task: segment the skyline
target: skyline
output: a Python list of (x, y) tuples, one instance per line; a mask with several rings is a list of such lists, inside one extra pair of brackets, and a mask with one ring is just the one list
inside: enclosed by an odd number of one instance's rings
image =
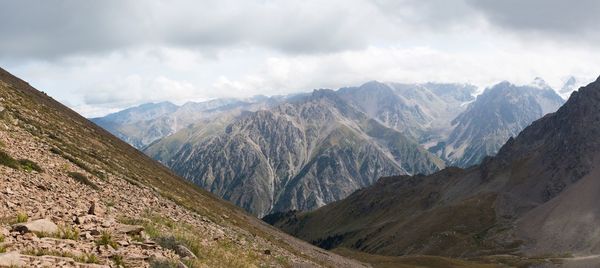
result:
[(554, 88), (560, 87), (566, 78), (572, 74), (583, 82), (593, 81), (599, 74), (600, 58), (593, 45), (600, 37), (600, 33), (594, 26), (593, 15), (600, 11), (600, 2), (582, 0), (576, 7), (565, 1), (504, 1), (500, 4), (493, 1), (355, 1), (339, 1), (290, 3), (281, 1), (178, 1), (174, 2), (148, 1), (141, 5), (132, 1), (79, 2), (75, 1), (45, 2), (17, 1), (2, 3), (0, 33), (4, 37), (0, 44), (0, 64), (9, 71), (30, 81), (33, 85), (86, 116), (98, 116), (147, 102), (170, 101), (176, 103), (226, 97), (247, 97), (255, 95), (275, 95), (309, 91), (316, 88), (333, 88), (357, 85), (370, 80), (411, 83), (428, 82), (447, 82), (470, 83), (482, 88), (506, 80), (519, 84), (528, 84), (535, 77), (542, 77)]

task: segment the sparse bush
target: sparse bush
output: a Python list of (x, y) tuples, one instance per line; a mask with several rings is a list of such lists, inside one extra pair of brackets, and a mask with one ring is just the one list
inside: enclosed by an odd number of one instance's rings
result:
[(114, 248), (115, 249), (119, 248), (118, 247), (117, 243), (113, 240), (112, 236), (109, 232), (105, 231), (103, 232), (102, 233), (100, 239), (97, 241), (96, 242), (97, 245), (102, 246), (110, 246)]
[(16, 218), (16, 222), (19, 223), (24, 223), (28, 221), (28, 216), (27, 214), (23, 212), (19, 212), (18, 214), (17, 212)]
[(177, 263), (171, 260), (151, 260), (150, 263), (150, 267), (153, 268), (170, 268), (177, 267)]
[(18, 169), (19, 167), (20, 166), (18, 161), (13, 158), (7, 153), (3, 151), (0, 150), (0, 164), (14, 169)]
[(0, 234), (0, 243), (4, 242), (5, 240), (5, 236), (2, 234)]
[(120, 267), (125, 267), (125, 264), (122, 256), (120, 255), (115, 255), (111, 258), (115, 266)]
[(99, 188), (96, 184), (89, 180), (88, 177), (81, 173), (77, 172), (69, 172), (68, 175), (77, 181), (81, 183), (91, 187), (93, 189), (98, 190)]
[(99, 259), (95, 254), (91, 253), (89, 254), (85, 254), (84, 257), (85, 260), (82, 262), (93, 264), (98, 264), (100, 263)]
[(68, 226), (61, 226), (60, 228), (59, 226), (58, 238), (62, 239), (77, 240), (79, 239), (79, 235), (80, 233), (78, 229)]
[(43, 170), (39, 165), (31, 160), (27, 159), (20, 159), (19, 162), (20, 166), (26, 171), (30, 172), (33, 171), (42, 172)]

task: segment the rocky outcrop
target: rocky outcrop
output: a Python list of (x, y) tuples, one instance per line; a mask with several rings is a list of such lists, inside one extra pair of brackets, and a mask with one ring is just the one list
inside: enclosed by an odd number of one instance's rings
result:
[(32, 232), (37, 233), (42, 233), (52, 235), (58, 232), (58, 226), (51, 221), (47, 219), (40, 219), (28, 222), (16, 224), (12, 226), (12, 230), (22, 233)]

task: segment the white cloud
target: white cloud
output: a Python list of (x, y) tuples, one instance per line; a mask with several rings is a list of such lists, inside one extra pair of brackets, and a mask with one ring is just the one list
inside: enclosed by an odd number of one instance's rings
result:
[[(510, 13), (515, 3), (497, 3), (493, 1), (437, 0), (429, 1), (407, 0), (358, 0), (304, 1), (252, 0), (246, 1), (224, 0), (131, 1), (113, 0), (98, 2), (63, 0), (54, 2), (21, 0), (3, 2), (0, 6), (0, 35), (0, 65), (87, 116), (98, 115), (144, 102), (168, 100), (175, 102), (223, 97), (244, 97), (260, 94), (270, 95), (355, 85), (371, 80), (406, 82), (466, 82), (484, 86), (503, 80), (525, 84), (537, 76), (545, 78), (552, 86), (559, 87), (566, 76), (574, 75), (585, 80), (594, 79), (600, 71), (600, 54), (594, 45), (599, 35), (593, 19), (599, 5), (587, 0), (578, 5), (557, 0), (544, 1), (543, 12), (531, 11), (536, 5), (526, 4), (517, 14)], [(570, 21), (561, 23), (560, 14)]]

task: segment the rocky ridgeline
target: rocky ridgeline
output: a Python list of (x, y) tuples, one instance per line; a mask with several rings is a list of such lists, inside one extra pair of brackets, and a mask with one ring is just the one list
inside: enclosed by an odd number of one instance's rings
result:
[[(306, 262), (258, 237), (252, 238), (252, 234), (239, 235), (242, 230), (222, 226), (203, 216), (194, 213), (161, 196), (151, 188), (110, 175), (101, 179), (87, 172), (58, 154), (51, 153), (53, 147), (41, 142), (24, 130), (11, 124), (0, 120), (0, 150), (13, 159), (27, 159), (44, 169), (40, 172), (27, 168), (10, 167), (10, 162), (0, 166), (0, 253), (0, 266), (47, 267), (151, 267), (165, 264), (169, 267), (197, 267), (212, 266), (207, 258), (255, 258), (269, 266), (286, 266), (287, 262), (302, 263)], [(189, 226), (201, 240), (196, 242), (200, 249), (212, 256), (198, 256), (179, 241), (185, 238), (180, 230), (181, 226)], [(238, 256), (230, 256), (237, 252), (235, 248), (244, 248)], [(219, 251), (226, 244), (227, 250)]]

